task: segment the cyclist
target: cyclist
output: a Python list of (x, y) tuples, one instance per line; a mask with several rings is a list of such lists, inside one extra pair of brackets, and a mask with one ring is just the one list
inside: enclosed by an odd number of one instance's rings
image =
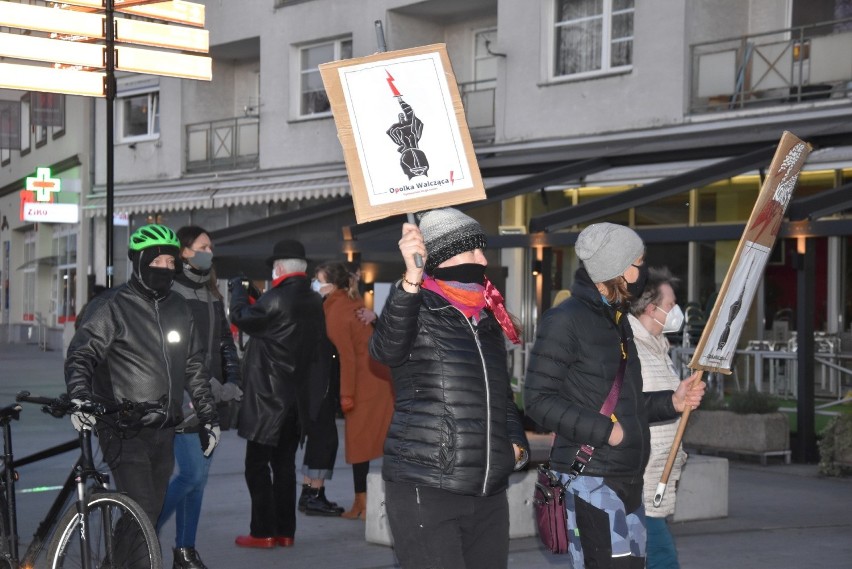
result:
[[(203, 429), (201, 445), (208, 457), (218, 443), (219, 427), (210, 387), (210, 376), (205, 364), (203, 341), (195, 328), (190, 307), (181, 295), (169, 293), (180, 259), (180, 246), (174, 231), (163, 225), (142, 226), (131, 235), (128, 254), (134, 268), (128, 282), (93, 299), (86, 311), (85, 318), (71, 341), (65, 362), (65, 378), (70, 398), (82, 401), (109, 402), (162, 402), (162, 412), (149, 414), (142, 418), (138, 435), (121, 437), (111, 429), (96, 425), (102, 451), (110, 466), (116, 487), (141, 505), (153, 524), (157, 522), (174, 464), (173, 445), (176, 425), (182, 421), (183, 391), (188, 393)], [(71, 422), (78, 429), (92, 418), (76, 413)]]

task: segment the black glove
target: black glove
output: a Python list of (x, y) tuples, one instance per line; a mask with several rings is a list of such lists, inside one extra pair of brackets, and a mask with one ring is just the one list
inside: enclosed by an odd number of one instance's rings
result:
[(244, 290), (243, 284), (242, 284), (245, 279), (242, 277), (235, 277), (228, 280), (228, 292), (232, 292), (235, 290), (242, 289)]
[(209, 457), (213, 452), (219, 441), (221, 434), (220, 429), (218, 425), (212, 425), (208, 423), (201, 427), (199, 434), (201, 448), (205, 457)]

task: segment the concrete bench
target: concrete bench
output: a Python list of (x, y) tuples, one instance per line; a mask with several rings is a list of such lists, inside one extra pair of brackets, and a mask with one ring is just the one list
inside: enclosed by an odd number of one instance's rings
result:
[[(532, 500), (536, 474), (535, 469), (526, 471), (513, 473), (510, 478), (508, 493), (510, 522), (510, 538), (528, 537), (537, 535), (537, 528), (534, 520)], [(367, 479), (367, 511), (365, 535), (366, 541), (370, 543), (392, 546), (393, 542), (384, 505), (384, 483), (380, 473), (370, 473)]]
[[(699, 455), (691, 455), (682, 472), (678, 487), (677, 503), (673, 521), (677, 522), (728, 517), (728, 459)], [(510, 538), (537, 536), (532, 500), (537, 471), (532, 466), (529, 470), (511, 474), (508, 492), (510, 523)], [(367, 513), (365, 533), (366, 542), (391, 546), (393, 542), (384, 505), (385, 496), (384, 483), (380, 473), (370, 473), (367, 479)]]
[(728, 475), (729, 468), (728, 459), (717, 457), (690, 454), (682, 472), (677, 491), (677, 500), (673, 521), (677, 522), (728, 517)]

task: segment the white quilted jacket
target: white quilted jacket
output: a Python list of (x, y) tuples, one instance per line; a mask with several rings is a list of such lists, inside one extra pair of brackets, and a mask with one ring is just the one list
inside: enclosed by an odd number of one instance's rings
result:
[[(680, 421), (680, 418), (668, 422), (651, 424), (651, 452), (644, 476), (644, 499), (647, 517), (665, 517), (674, 513), (676, 500), (676, 485), (687, 456), (681, 447), (676, 458), (661, 505), (657, 508), (652, 503)], [(643, 387), (644, 391), (676, 390), (680, 382), (680, 377), (676, 374), (673, 363), (668, 354), (670, 345), (664, 335), (657, 337), (651, 335), (638, 319), (629, 314), (629, 321), (633, 330), (635, 343), (642, 367)]]

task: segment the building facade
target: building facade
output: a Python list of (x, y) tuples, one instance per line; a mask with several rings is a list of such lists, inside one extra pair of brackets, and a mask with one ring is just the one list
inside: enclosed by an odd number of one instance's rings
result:
[[(796, 199), (827, 195), (852, 179), (852, 13), (849, 0), (645, 0), (364, 0), (352, 3), (332, 0), (207, 0), (207, 27), (210, 31), (213, 79), (210, 83), (135, 75), (119, 77), (115, 112), (115, 211), (120, 215), (115, 234), (115, 281), (126, 279), (124, 248), (128, 231), (153, 220), (176, 228), (191, 222), (213, 230), (222, 273), (264, 276), (258, 263), (274, 241), (288, 235), (303, 240), (312, 259), (358, 258), (368, 282), (389, 281), (400, 271), (395, 249), (399, 220), (355, 226), (342, 152), (316, 65), (329, 61), (372, 54), (378, 48), (375, 22), (380, 20), (389, 50), (439, 43), (447, 44), (489, 199), (468, 209), (491, 234), (490, 269), (504, 285), (510, 309), (522, 318), (529, 332), (557, 289), (569, 287), (577, 265), (572, 245), (578, 231), (589, 222), (604, 220), (630, 224), (646, 238), (650, 264), (667, 264), (685, 280), (679, 298), (704, 310), (723, 280), (775, 144), (786, 129), (816, 146), (800, 178)], [(0, 178), (0, 209), (10, 223), (0, 234), (3, 251), (3, 321), (10, 340), (30, 339), (35, 332), (57, 338), (105, 271), (105, 104), (67, 96), (65, 133), (29, 150), (4, 150)], [(766, 339), (795, 308), (795, 254), (802, 238), (815, 240), (815, 328), (835, 335), (847, 331), (852, 315), (849, 288), (849, 228), (843, 206), (836, 198), (820, 217), (809, 218), (811, 232), (784, 230), (753, 309), (745, 339)], [(82, 216), (78, 225), (29, 224), (15, 220), (20, 182), (43, 166), (61, 166), (67, 188), (79, 187)], [(27, 95), (0, 91), (0, 100)]]

